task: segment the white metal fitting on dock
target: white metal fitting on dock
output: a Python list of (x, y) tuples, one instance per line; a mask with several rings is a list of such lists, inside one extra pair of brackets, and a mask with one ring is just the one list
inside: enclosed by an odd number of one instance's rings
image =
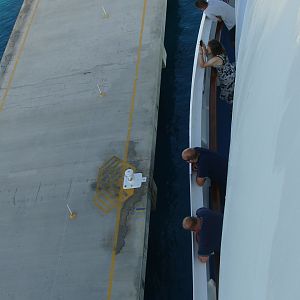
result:
[(140, 188), (143, 182), (147, 182), (146, 181), (147, 178), (142, 176), (142, 173), (134, 173), (132, 169), (128, 169), (125, 171), (123, 185), (123, 189), (131, 189)]

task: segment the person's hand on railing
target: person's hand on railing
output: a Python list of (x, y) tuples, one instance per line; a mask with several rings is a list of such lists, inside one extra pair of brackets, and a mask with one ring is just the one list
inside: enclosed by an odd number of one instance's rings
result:
[(199, 66), (203, 68), (205, 64), (206, 59), (207, 51), (206, 47), (203, 41), (201, 40), (200, 39), (199, 49), (199, 53), (198, 60), (199, 58), (198, 62)]
[(201, 40), (200, 43), (200, 54), (206, 56), (207, 55), (207, 51), (205, 43)]
[(207, 49), (205, 44), (203, 42), (202, 50), (204, 55), (206, 56), (207, 54)]
[(198, 256), (198, 258), (201, 263), (205, 263), (209, 261), (209, 256)]

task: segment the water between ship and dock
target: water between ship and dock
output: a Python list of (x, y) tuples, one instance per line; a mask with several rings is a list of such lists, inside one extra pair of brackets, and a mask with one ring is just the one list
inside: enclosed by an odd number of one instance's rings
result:
[(183, 230), (181, 224), (183, 217), (190, 215), (188, 167), (181, 159), (181, 151), (188, 146), (189, 126), (189, 110), (190, 92), (195, 46), (202, 14), (195, 8), (192, 0), (178, 0), (176, 1), (168, 1), (167, 17), (165, 37), (165, 45), (168, 56), (167, 63), (167, 68), (163, 70), (162, 75), (155, 164), (154, 177), (158, 190), (156, 210), (151, 213), (146, 279), (145, 300), (172, 300), (192, 299), (192, 281), (191, 248), (190, 234)]

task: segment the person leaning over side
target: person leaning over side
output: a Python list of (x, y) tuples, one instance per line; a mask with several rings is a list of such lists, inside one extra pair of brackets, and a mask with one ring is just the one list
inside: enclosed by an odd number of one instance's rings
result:
[[(230, 104), (232, 104), (233, 99), (234, 95), (235, 79), (236, 72), (235, 63), (230, 63), (227, 55), (224, 48), (221, 43), (217, 40), (214, 39), (209, 41), (207, 46), (202, 42), (200, 46), (199, 60), (198, 62), (201, 68), (206, 68), (211, 67), (215, 68), (217, 72), (220, 85), (220, 94), (219, 96), (220, 100), (223, 100)], [(211, 56), (207, 61), (206, 56)]]
[(204, 0), (198, 0), (194, 3), (196, 7), (204, 12), (208, 18), (214, 21), (221, 22), (222, 20), (229, 31), (230, 37), (231, 42), (234, 43), (235, 39), (235, 27), (236, 23), (235, 14), (235, 10), (233, 7), (226, 3), (222, 1), (218, 0), (209, 0), (209, 2), (208, 2)]
[(211, 182), (219, 185), (221, 192), (222, 197), (225, 197), (226, 190), (227, 176), (228, 161), (216, 152), (204, 148), (198, 147), (193, 148), (186, 148), (182, 153), (182, 159), (187, 162), (192, 164), (192, 169), (197, 172), (196, 182), (199, 186), (203, 186), (206, 180), (206, 178), (210, 178)]
[(209, 259), (210, 255), (215, 254), (218, 258), (220, 254), (221, 244), (222, 231), (223, 219), (223, 214), (216, 212), (204, 207), (198, 209), (196, 213), (197, 217), (191, 216), (184, 218), (182, 224), (183, 228), (190, 231), (195, 232), (198, 245), (198, 258), (202, 263), (206, 263)]

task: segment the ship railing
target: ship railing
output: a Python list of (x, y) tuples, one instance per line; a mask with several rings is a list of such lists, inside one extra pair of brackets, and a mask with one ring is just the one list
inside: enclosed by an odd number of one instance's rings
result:
[[(198, 35), (195, 53), (192, 78), (190, 106), (189, 137), (189, 143), (190, 147), (201, 147), (209, 148), (210, 142), (210, 122), (209, 118), (210, 110), (209, 106), (210, 102), (211, 68), (204, 69), (200, 67), (198, 63), (199, 53), (199, 46), (201, 39), (207, 46), (208, 40), (215, 38), (216, 32), (216, 23), (210, 20), (203, 14)], [(192, 259), (193, 281), (193, 300), (207, 300), (216, 299), (216, 291), (209, 288), (208, 281), (210, 277), (209, 270), (209, 264), (204, 264), (199, 261), (197, 252), (198, 248), (197, 242), (193, 233), (192, 235)], [(207, 182), (203, 187), (199, 187), (196, 183), (196, 174), (193, 174), (190, 165), (189, 177), (190, 175), (190, 192), (191, 214), (195, 215), (197, 209), (204, 206), (208, 208), (209, 202), (209, 185)]]

